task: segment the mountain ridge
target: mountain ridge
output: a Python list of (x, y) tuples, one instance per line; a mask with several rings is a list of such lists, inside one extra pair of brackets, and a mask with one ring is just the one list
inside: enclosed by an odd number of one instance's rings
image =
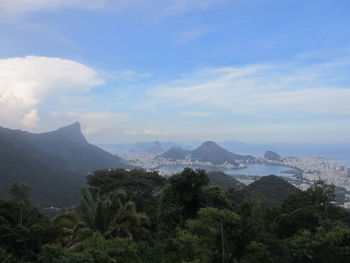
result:
[(249, 161), (253, 161), (257, 160), (252, 156), (248, 155), (241, 155), (230, 152), (220, 146), (213, 141), (206, 141), (196, 149), (191, 152), (192, 158), (198, 159), (205, 162), (208, 161), (216, 165), (218, 165), (222, 164), (226, 162), (229, 163), (234, 164), (238, 161), (242, 161), (244, 162)]
[(81, 132), (81, 128), (79, 122), (63, 127), (54, 131), (36, 134), (20, 130), (14, 130), (2, 127), (0, 129), (0, 180), (2, 183), (0, 186), (0, 196), (5, 197), (7, 191), (11, 185), (16, 182), (29, 184), (33, 190), (32, 198), (35, 203), (47, 206), (57, 206), (70, 205), (77, 202), (79, 197), (80, 189), (85, 184), (85, 176), (93, 170), (115, 168), (133, 168), (124, 163), (121, 158), (115, 156), (87, 142), (84, 136)]
[(172, 147), (172, 148), (165, 152), (159, 155), (158, 158), (164, 158), (175, 161), (176, 160), (180, 160), (185, 158), (186, 156), (187, 155), (191, 153), (191, 151), (190, 150), (186, 150), (180, 147)]

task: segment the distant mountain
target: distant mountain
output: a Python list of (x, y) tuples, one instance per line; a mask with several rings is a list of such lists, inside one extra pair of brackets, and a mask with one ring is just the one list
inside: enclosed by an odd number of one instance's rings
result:
[(151, 146), (145, 149), (145, 152), (151, 154), (158, 154), (163, 152), (164, 151), (160, 142), (159, 141), (155, 141)]
[(0, 197), (6, 196), (6, 192), (14, 182), (30, 184), (32, 191), (32, 198), (35, 203), (45, 206), (66, 206), (71, 205), (78, 200), (80, 193), (80, 188), (85, 184), (85, 177), (89, 171), (100, 169), (115, 168), (130, 168), (120, 158), (106, 152), (95, 146), (88, 143), (81, 132), (79, 122), (74, 124), (48, 133), (35, 134), (19, 130), (14, 130), (0, 127)]
[(274, 161), (278, 161), (282, 159), (282, 157), (276, 153), (272, 151), (266, 151), (264, 155), (264, 158), (268, 160)]
[(207, 175), (210, 181), (210, 185), (220, 186), (219, 187), (224, 190), (233, 189), (238, 190), (244, 188), (246, 185), (240, 182), (231, 176), (221, 171), (215, 171), (207, 173)]
[(203, 143), (203, 144), (193, 151), (191, 153), (192, 160), (196, 159), (203, 162), (210, 162), (216, 165), (218, 165), (222, 164), (226, 162), (234, 164), (238, 161), (253, 161), (256, 159), (252, 156), (246, 155), (240, 155), (232, 153), (219, 146), (219, 145), (212, 141), (208, 141)]
[(258, 180), (248, 185), (247, 187), (243, 188), (243, 191), (251, 195), (259, 194), (263, 196), (269, 206), (273, 206), (281, 204), (286, 198), (295, 193), (299, 191), (299, 189), (280, 177), (273, 175), (265, 176)]
[(165, 158), (171, 160), (180, 160), (185, 159), (186, 155), (190, 154), (191, 152), (191, 151), (183, 149), (180, 147), (174, 147), (172, 148), (158, 156), (158, 157)]

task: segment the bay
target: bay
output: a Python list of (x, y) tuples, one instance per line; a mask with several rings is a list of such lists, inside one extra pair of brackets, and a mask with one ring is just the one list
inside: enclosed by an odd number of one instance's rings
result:
[[(188, 168), (197, 169), (205, 169), (207, 172), (212, 171), (216, 171), (220, 170), (228, 174), (233, 175), (252, 175), (265, 176), (273, 174), (279, 176), (291, 176), (291, 173), (286, 173), (286, 171), (291, 171), (291, 170), (295, 171), (295, 169), (288, 167), (279, 165), (262, 163), (256, 164), (247, 164), (247, 168), (237, 169), (222, 169), (210, 167), (205, 167), (193, 166)], [(186, 167), (180, 166), (175, 166), (163, 165), (154, 170), (165, 173), (175, 173), (180, 172)]]

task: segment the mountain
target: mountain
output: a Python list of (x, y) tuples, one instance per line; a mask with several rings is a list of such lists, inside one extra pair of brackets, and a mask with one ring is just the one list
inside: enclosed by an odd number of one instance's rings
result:
[(180, 147), (174, 147), (172, 148), (158, 156), (159, 157), (171, 160), (180, 160), (185, 159), (186, 155), (190, 154), (192, 152), (184, 149)]
[(130, 168), (120, 158), (108, 153), (93, 145), (89, 144), (81, 132), (79, 122), (52, 132), (35, 134), (19, 130), (14, 130), (0, 127), (0, 197), (5, 197), (7, 191), (14, 182), (30, 184), (32, 191), (31, 199), (37, 204), (44, 206), (70, 206), (78, 201), (80, 193), (80, 188), (85, 184), (85, 177), (88, 172), (98, 169), (115, 168)]
[(281, 204), (286, 198), (295, 193), (299, 191), (299, 189), (280, 177), (273, 175), (265, 176), (249, 185), (242, 190), (250, 195), (254, 195), (259, 194), (263, 196), (269, 206), (273, 206)]
[(85, 173), (87, 173), (96, 170), (110, 168), (130, 168), (120, 157), (113, 155), (89, 143), (81, 132), (80, 124), (77, 122), (73, 124), (48, 133), (36, 134), (31, 134), (32, 139), (36, 147), (43, 151), (59, 157), (70, 163), (75, 167)]
[(282, 159), (282, 157), (276, 153), (272, 151), (266, 151), (264, 155), (264, 158), (268, 160), (274, 161), (278, 161)]
[(220, 186), (219, 187), (224, 190), (233, 189), (238, 190), (244, 188), (246, 185), (240, 182), (231, 176), (221, 171), (215, 171), (207, 173), (207, 175), (210, 181), (210, 185)]
[(161, 143), (159, 141), (155, 141), (150, 147), (145, 149), (145, 152), (151, 154), (158, 154), (163, 152), (163, 149)]
[(191, 153), (192, 160), (196, 159), (203, 162), (210, 162), (216, 165), (219, 165), (227, 162), (235, 165), (236, 161), (254, 161), (255, 159), (254, 157), (247, 155), (240, 155), (229, 152), (212, 141), (209, 141), (205, 142), (196, 149), (193, 151)]

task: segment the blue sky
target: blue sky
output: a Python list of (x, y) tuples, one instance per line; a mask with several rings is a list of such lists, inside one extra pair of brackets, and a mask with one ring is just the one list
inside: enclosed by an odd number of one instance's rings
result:
[(88, 139), (93, 142), (123, 142), (157, 140), (165, 141), (204, 140), (237, 140), (247, 142), (350, 142), (350, 15), (350, 2), (345, 0), (292, 1), (262, 0), (94, 0), (0, 0), (0, 125), (38, 132), (50, 130), (79, 120)]

